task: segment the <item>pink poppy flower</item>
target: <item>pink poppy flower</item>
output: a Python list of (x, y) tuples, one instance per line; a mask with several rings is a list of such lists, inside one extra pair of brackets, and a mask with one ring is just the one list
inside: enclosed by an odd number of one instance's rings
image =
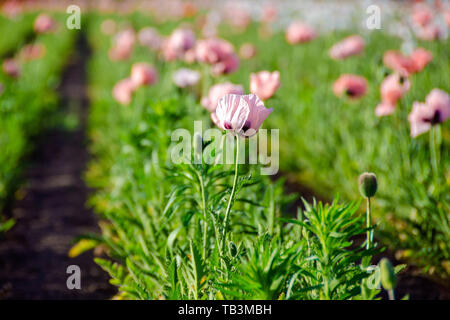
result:
[(384, 53), (383, 58), (383, 62), (385, 66), (399, 73), (407, 75), (413, 73), (415, 68), (412, 60), (398, 51), (394, 50), (389, 50)]
[(426, 65), (430, 62), (431, 62), (433, 57), (431, 52), (423, 48), (417, 48), (411, 53), (410, 58), (414, 66), (414, 72), (419, 72), (423, 70)]
[(248, 137), (256, 134), (263, 122), (273, 110), (272, 108), (269, 109), (265, 108), (264, 104), (255, 94), (245, 95), (228, 94), (220, 99), (216, 111), (218, 126), (223, 129), (229, 131)]
[(428, 106), (433, 110), (433, 117), (429, 119), (431, 120), (432, 124), (446, 122), (450, 117), (450, 97), (445, 91), (438, 89), (433, 89), (427, 96), (425, 101)]
[(176, 59), (183, 59), (185, 52), (194, 47), (196, 39), (194, 34), (192, 30), (188, 29), (181, 29), (181, 28), (173, 31), (171, 35), (163, 41), (162, 49), (164, 58), (168, 61), (172, 61)]
[(26, 61), (29, 61), (39, 59), (45, 56), (46, 52), (46, 48), (43, 44), (39, 43), (35, 43), (37, 44), (30, 44), (26, 45), (21, 49), (19, 54), (20, 58)]
[(8, 0), (1, 6), (1, 10), (8, 18), (13, 19), (19, 15), (23, 10), (21, 2), (20, 2), (16, 0)]
[(408, 117), (410, 124), (410, 133), (412, 137), (415, 137), (430, 130), (432, 126), (447, 121), (450, 117), (450, 96), (445, 92), (439, 89), (433, 89), (426, 98), (425, 103), (418, 102), (414, 102), (412, 110)]
[(444, 20), (449, 28), (450, 26), (450, 9), (446, 9), (442, 15), (443, 15)]
[(16, 59), (12, 58), (10, 58), (4, 60), (2, 66), (3, 72), (9, 76), (16, 78), (20, 75), (20, 67)]
[(173, 80), (176, 85), (181, 88), (190, 87), (196, 85), (200, 79), (200, 73), (197, 71), (185, 68), (182, 68), (178, 70), (173, 74)]
[(244, 93), (242, 85), (236, 85), (229, 82), (224, 82), (226, 83), (216, 84), (210, 88), (208, 96), (201, 99), (201, 103), (203, 107), (204, 107), (211, 112), (215, 112), (216, 108), (217, 108), (218, 102), (221, 98), (228, 94), (234, 94), (241, 95)]
[(230, 24), (231, 25), (236, 28), (237, 28), (242, 31), (246, 29), (250, 23), (251, 21), (251, 17), (248, 11), (238, 5), (231, 3), (225, 8), (226, 16), (226, 18)]
[(182, 16), (186, 18), (193, 17), (197, 12), (197, 7), (193, 4), (195, 3), (190, 2), (186, 2), (182, 4), (184, 5), (183, 6), (182, 11), (183, 11)]
[(389, 115), (395, 112), (396, 108), (397, 101), (402, 98), (404, 94), (408, 91), (410, 87), (410, 83), (407, 77), (403, 76), (399, 74), (391, 74), (385, 78), (380, 88), (381, 100), (383, 101), (375, 108), (375, 115), (379, 117)]
[(431, 127), (431, 122), (427, 120), (432, 116), (432, 111), (425, 103), (415, 102), (413, 104), (412, 110), (408, 116), (408, 120), (410, 123), (410, 134), (412, 137), (416, 137), (421, 134), (427, 132)]
[(233, 45), (226, 41), (222, 39), (216, 38), (212, 38), (199, 41), (196, 47), (196, 56), (198, 61), (206, 63), (213, 65), (211, 70), (214, 75), (228, 74), (234, 72), (239, 66), (239, 60), (236, 54), (235, 54)]
[(331, 58), (336, 60), (343, 59), (347, 58), (347, 57), (359, 54), (364, 50), (365, 44), (364, 40), (361, 36), (357, 35), (352, 35), (339, 42), (332, 47), (329, 52)]
[(116, 23), (114, 20), (110, 19), (105, 19), (101, 24), (100, 29), (101, 27), (101, 32), (105, 35), (113, 35), (116, 31)]
[(288, 43), (292, 44), (296, 44), (308, 42), (316, 38), (316, 34), (315, 30), (311, 27), (301, 22), (293, 22), (288, 28), (286, 31), (286, 39)]
[(438, 39), (441, 35), (441, 31), (437, 25), (431, 23), (421, 27), (419, 27), (416, 32), (416, 35), (419, 39), (427, 41), (432, 41)]
[(139, 62), (141, 63), (137, 63), (133, 64), (131, 71), (131, 80), (135, 86), (136, 88), (141, 86), (144, 85), (150, 85), (154, 84), (157, 80), (158, 76), (157, 72), (155, 68), (149, 64), (144, 62)]
[(111, 60), (125, 60), (129, 58), (132, 52), (134, 45), (136, 41), (136, 36), (134, 30), (130, 29), (125, 30), (121, 31), (115, 36), (114, 43), (113, 47), (110, 49), (109, 54)]
[(275, 21), (277, 17), (277, 9), (275, 5), (273, 4), (268, 4), (264, 6), (261, 19), (263, 23), (269, 23)]
[(239, 68), (240, 63), (239, 59), (236, 54), (232, 54), (228, 56), (223, 60), (217, 63), (212, 65), (212, 69), (211, 70), (213, 76), (216, 76), (224, 74), (229, 74), (235, 71)]
[(34, 24), (34, 31), (37, 33), (45, 33), (51, 31), (55, 28), (55, 23), (54, 21), (49, 15), (45, 14), (41, 14), (35, 19)]
[(433, 19), (433, 13), (428, 5), (420, 4), (413, 6), (413, 10), (411, 18), (412, 18), (413, 22), (420, 26), (424, 26), (430, 23)]
[(151, 27), (148, 27), (141, 29), (138, 34), (138, 40), (140, 44), (140, 45), (145, 46), (149, 48), (154, 51), (156, 51), (160, 49), (162, 44), (162, 37), (161, 37), (156, 29)]
[(280, 73), (277, 71), (272, 72), (266, 71), (262, 71), (257, 73), (252, 73), (250, 76), (250, 92), (257, 95), (261, 100), (266, 100), (273, 96), (280, 86)]
[(116, 101), (123, 105), (127, 105), (131, 103), (133, 93), (135, 89), (135, 85), (131, 79), (130, 78), (126, 78), (126, 79), (121, 80), (114, 86), (113, 91), (113, 96)]
[(245, 43), (240, 47), (239, 51), (239, 55), (244, 59), (249, 59), (255, 56), (256, 52), (256, 49), (254, 45), (250, 43)]
[(230, 55), (234, 54), (234, 48), (232, 44), (225, 40), (218, 38), (211, 38), (207, 39), (198, 41), (195, 49), (196, 53), (197, 60), (204, 63), (213, 64), (218, 63), (226, 59)]
[(350, 74), (343, 74), (334, 82), (333, 87), (333, 91), (335, 95), (339, 97), (343, 95), (343, 94), (347, 95), (351, 99), (356, 99), (361, 97), (365, 95), (367, 91), (367, 81), (364, 77), (356, 75)]

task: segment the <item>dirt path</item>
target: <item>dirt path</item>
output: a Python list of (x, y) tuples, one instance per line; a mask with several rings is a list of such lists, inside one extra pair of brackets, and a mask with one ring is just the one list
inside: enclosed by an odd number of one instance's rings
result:
[[(75, 55), (63, 76), (63, 80), (60, 89), (63, 111), (75, 113), (80, 119), (80, 126), (75, 130), (54, 129), (40, 138), (35, 151), (31, 157), (29, 169), (25, 173), (24, 197), (13, 204), (12, 213), (16, 221), (16, 226), (6, 234), (0, 242), (0, 299), (108, 299), (115, 293), (115, 289), (108, 283), (108, 276), (93, 261), (92, 252), (85, 253), (75, 259), (68, 258), (67, 253), (73, 243), (74, 238), (82, 234), (98, 232), (95, 215), (85, 206), (89, 191), (81, 178), (88, 158), (85, 130), (88, 108), (88, 102), (85, 90), (85, 65), (89, 52), (85, 39), (80, 37)], [(66, 285), (67, 275), (66, 270), (69, 265), (78, 265), (81, 270), (81, 290), (69, 290)]]

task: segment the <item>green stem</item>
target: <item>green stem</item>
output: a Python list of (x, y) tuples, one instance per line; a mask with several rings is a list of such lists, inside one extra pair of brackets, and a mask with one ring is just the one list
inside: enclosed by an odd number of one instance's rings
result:
[(203, 216), (204, 218), (204, 222), (203, 229), (204, 227), (203, 234), (203, 253), (202, 255), (204, 260), (206, 259), (207, 247), (207, 240), (208, 226), (206, 210), (206, 206), (205, 195), (203, 179), (201, 175), (199, 174), (200, 185), (201, 189), (202, 205)]
[[(371, 226), (371, 210), (370, 197), (368, 197), (367, 200), (366, 220), (366, 224), (367, 228), (370, 228)], [(366, 247), (367, 250), (371, 248), (372, 247), (373, 237), (373, 230), (368, 230), (366, 234), (367, 234), (367, 238)]]
[(222, 249), (224, 249), (225, 244), (225, 240), (229, 222), (229, 215), (231, 208), (232, 200), (233, 200), (236, 189), (237, 182), (238, 176), (239, 153), (239, 135), (236, 135), (236, 142), (237, 140), (236, 147), (235, 168), (235, 173), (233, 185), (231, 193), (225, 213), (222, 238)]
[(433, 126), (430, 131), (429, 134), (429, 139), (431, 158), (431, 163), (433, 171), (433, 173), (436, 175), (434, 176), (438, 176), (438, 168), (436, 147), (435, 134), (435, 127)]
[(389, 300), (395, 300), (394, 290), (392, 289), (390, 290), (388, 290)]

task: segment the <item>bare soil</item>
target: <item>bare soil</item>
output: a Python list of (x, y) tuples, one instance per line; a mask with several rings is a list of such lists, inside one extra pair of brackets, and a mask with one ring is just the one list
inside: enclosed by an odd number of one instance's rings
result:
[[(25, 185), (17, 192), (23, 196), (12, 203), (11, 214), (16, 220), (16, 225), (0, 241), (0, 299), (107, 299), (114, 295), (116, 290), (108, 281), (109, 276), (94, 263), (92, 253), (87, 252), (75, 258), (69, 258), (68, 253), (76, 237), (83, 234), (99, 232), (95, 214), (85, 207), (89, 192), (82, 178), (88, 158), (85, 129), (89, 104), (87, 98), (85, 88), (86, 83), (85, 66), (89, 53), (85, 38), (79, 37), (74, 55), (64, 74), (60, 88), (62, 112), (71, 112), (79, 118), (79, 126), (74, 130), (55, 128), (37, 138), (37, 145), (29, 160), (29, 164), (24, 176)], [(81, 289), (68, 290), (66, 283), (67, 279), (70, 275), (66, 272), (68, 265), (78, 265), (81, 270)]]

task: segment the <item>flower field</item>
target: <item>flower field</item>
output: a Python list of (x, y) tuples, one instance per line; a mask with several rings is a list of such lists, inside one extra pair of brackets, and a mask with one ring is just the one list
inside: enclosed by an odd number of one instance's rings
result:
[[(105, 299), (186, 300), (309, 300), (448, 299), (450, 295), (450, 95), (449, 3), (444, 1), (408, 3), (381, 2), (381, 28), (370, 26), (377, 13), (351, 1), (342, 6), (352, 15), (327, 23), (335, 4), (325, 8), (313, 3), (265, 2), (102, 1), (97, 4), (77, 3), (78, 11), (65, 11), (71, 3), (7, 1), (2, 7), (0, 49), (0, 146), (0, 262), (0, 275), (0, 298), (34, 298), (18, 277), (9, 276), (13, 269), (27, 270), (40, 253), (21, 261), (14, 247), (15, 239), (26, 238), (30, 246), (39, 241), (21, 205), (25, 201), (31, 211), (50, 213), (52, 228), (42, 227), (41, 240), (72, 260), (90, 275), (89, 281), (107, 282), (94, 274), (108, 275), (111, 286)], [(56, 130), (83, 133), (81, 141), (59, 139), (61, 146), (73, 144), (90, 154), (79, 175), (69, 178), (67, 172), (58, 176), (49, 163), (49, 175), (57, 176), (46, 190), (30, 189), (29, 172), (46, 132)], [(70, 179), (79, 180), (89, 197), (74, 205), (71, 189), (63, 190)], [(41, 197), (61, 197), (58, 209), (47, 209)], [(83, 69), (86, 81), (76, 82), (67, 69)], [(50, 298), (65, 298), (66, 279), (61, 280), (59, 293), (48, 292)], [(77, 236), (56, 244), (64, 229)], [(70, 26), (80, 14), (79, 27)], [(69, 209), (74, 215), (57, 218)], [(89, 107), (77, 109), (79, 101)]]

